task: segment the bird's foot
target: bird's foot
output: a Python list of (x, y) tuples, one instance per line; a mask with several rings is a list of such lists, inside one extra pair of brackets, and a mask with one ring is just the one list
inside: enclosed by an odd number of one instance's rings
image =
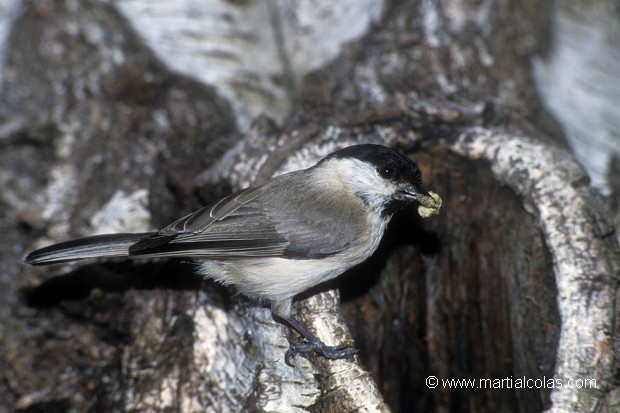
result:
[(306, 353), (315, 352), (330, 360), (348, 358), (358, 353), (359, 349), (353, 348), (346, 344), (342, 344), (334, 346), (329, 346), (319, 340), (312, 342), (306, 341), (295, 344), (291, 344), (285, 355), (285, 361), (287, 365), (292, 366), (291, 359), (294, 355), (301, 353)]

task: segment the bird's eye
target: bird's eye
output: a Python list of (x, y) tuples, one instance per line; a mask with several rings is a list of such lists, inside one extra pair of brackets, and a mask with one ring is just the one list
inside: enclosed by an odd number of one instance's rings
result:
[(393, 169), (388, 167), (383, 167), (379, 168), (379, 174), (384, 178), (391, 178), (393, 175)]

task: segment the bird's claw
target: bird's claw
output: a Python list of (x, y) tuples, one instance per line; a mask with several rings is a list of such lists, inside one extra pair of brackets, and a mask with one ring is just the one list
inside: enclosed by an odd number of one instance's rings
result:
[(348, 358), (358, 353), (359, 349), (353, 348), (346, 344), (342, 344), (334, 346), (329, 346), (321, 341), (314, 342), (304, 341), (303, 342), (291, 345), (285, 354), (285, 360), (286, 364), (292, 367), (291, 357), (297, 354), (315, 352), (330, 360)]

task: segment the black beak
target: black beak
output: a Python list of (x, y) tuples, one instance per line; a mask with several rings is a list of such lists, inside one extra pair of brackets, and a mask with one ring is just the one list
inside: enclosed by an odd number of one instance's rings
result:
[(396, 199), (401, 201), (414, 203), (413, 202), (417, 201), (417, 195), (423, 195), (429, 197), (431, 196), (424, 188), (419, 185), (415, 185), (408, 183), (404, 183), (397, 192), (395, 196)]

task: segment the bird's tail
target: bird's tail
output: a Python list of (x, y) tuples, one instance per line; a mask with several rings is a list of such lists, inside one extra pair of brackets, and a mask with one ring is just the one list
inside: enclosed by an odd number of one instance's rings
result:
[(129, 247), (154, 233), (120, 233), (118, 234), (109, 234), (92, 236), (59, 243), (37, 250), (31, 253), (24, 259), (25, 263), (36, 265), (45, 265), (75, 260), (91, 258), (118, 257), (125, 257), (129, 255)]

